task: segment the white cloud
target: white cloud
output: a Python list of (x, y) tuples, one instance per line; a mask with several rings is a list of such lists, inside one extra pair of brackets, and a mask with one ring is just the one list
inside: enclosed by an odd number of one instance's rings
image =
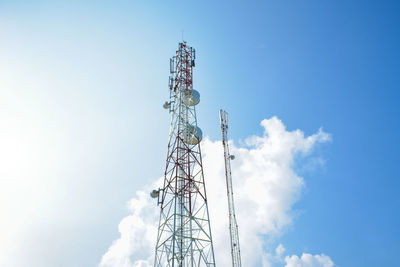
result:
[[(294, 157), (308, 157), (317, 143), (322, 143), (330, 140), (330, 135), (320, 130), (307, 138), (301, 130), (287, 131), (283, 123), (276, 116), (261, 122), (265, 130), (263, 136), (252, 136), (245, 141), (246, 147), (238, 147), (230, 141), (230, 151), (237, 157), (232, 163), (232, 169), (235, 199), (235, 204), (239, 229), (242, 260), (248, 266), (270, 266), (271, 254), (264, 250), (263, 246), (266, 241), (276, 239), (284, 227), (292, 223), (293, 217), (292, 205), (298, 200), (305, 181), (293, 171)], [(101, 260), (100, 267), (121, 266), (125, 267), (138, 266), (149, 266), (153, 263), (156, 227), (158, 220), (158, 208), (148, 194), (154, 186), (137, 193), (136, 197), (130, 201), (131, 215), (123, 219), (119, 226), (121, 237), (115, 241)], [(230, 255), (227, 208), (222, 145), (220, 141), (213, 142), (207, 138), (202, 143), (203, 160), (210, 214), (216, 261), (219, 266), (230, 266)], [(282, 259), (285, 248), (277, 246), (275, 257)], [(285, 257), (287, 264), (296, 261), (297, 256)], [(332, 266), (330, 265), (286, 265), (290, 266)], [(310, 254), (304, 254), (300, 260), (308, 260)], [(315, 261), (326, 256), (310, 256)]]
[(149, 195), (148, 192), (155, 187), (148, 187), (146, 190), (137, 192), (137, 196), (129, 201), (129, 208), (131, 212), (131, 215), (124, 218), (119, 225), (119, 232), (121, 233), (121, 237), (113, 243), (107, 252), (103, 257), (99, 266), (109, 267), (113, 266), (117, 267), (148, 267), (153, 266), (149, 263), (154, 256), (152, 252), (155, 245), (156, 235), (156, 228), (158, 216), (158, 208), (156, 208), (153, 199), (149, 199)]
[(285, 251), (286, 250), (282, 244), (279, 244), (275, 251), (277, 258), (279, 258), (280, 259), (283, 255)]
[(330, 258), (330, 257), (323, 254), (319, 255), (313, 255), (305, 253), (303, 253), (300, 259), (297, 255), (289, 256), (291, 257), (287, 256), (285, 259), (286, 264), (285, 267), (332, 267), (335, 265), (334, 264)]

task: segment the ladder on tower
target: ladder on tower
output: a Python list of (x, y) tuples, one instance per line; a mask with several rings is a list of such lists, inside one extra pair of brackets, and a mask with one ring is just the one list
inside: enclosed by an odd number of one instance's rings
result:
[(228, 114), (225, 110), (220, 110), (220, 114), (222, 137), (222, 142), (224, 149), (225, 170), (227, 190), (228, 203), (229, 213), (229, 226), (231, 246), (232, 262), (232, 267), (241, 267), (241, 258), (240, 253), (239, 238), (238, 227), (235, 214), (233, 192), (232, 180), (230, 160), (234, 160), (234, 155), (230, 155), (229, 150), (227, 134), (228, 128)]

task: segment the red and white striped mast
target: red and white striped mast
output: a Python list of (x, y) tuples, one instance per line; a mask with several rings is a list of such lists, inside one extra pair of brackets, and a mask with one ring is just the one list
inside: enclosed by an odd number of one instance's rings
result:
[(210, 267), (215, 266), (214, 250), (212, 240), (205, 183), (203, 172), (200, 144), (202, 133), (197, 124), (196, 111), (195, 107), (200, 101), (200, 94), (193, 87), (193, 68), (195, 64), (195, 50), (184, 42), (181, 42), (175, 56), (170, 59), (170, 75), (169, 82), (170, 100), (164, 104), (164, 108), (169, 110), (171, 114), (171, 122), (165, 173), (163, 188), (151, 192), (152, 197), (157, 198), (160, 206), (160, 214), (154, 263), (154, 267), (195, 267)]

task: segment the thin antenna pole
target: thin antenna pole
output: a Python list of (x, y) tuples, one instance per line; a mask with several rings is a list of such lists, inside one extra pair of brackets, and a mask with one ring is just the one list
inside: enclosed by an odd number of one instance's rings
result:
[(228, 139), (227, 135), (228, 127), (228, 114), (225, 110), (220, 110), (220, 114), (222, 137), (222, 141), (224, 148), (225, 170), (227, 188), (227, 192), (229, 213), (229, 226), (231, 246), (232, 262), (232, 267), (241, 267), (241, 258), (240, 253), (239, 238), (238, 225), (236, 220), (234, 204), (233, 190), (232, 179), (230, 159), (234, 160), (234, 156), (229, 153)]

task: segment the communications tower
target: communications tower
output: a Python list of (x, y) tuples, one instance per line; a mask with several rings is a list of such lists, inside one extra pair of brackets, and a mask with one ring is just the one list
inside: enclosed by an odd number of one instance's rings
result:
[(239, 241), (238, 225), (236, 220), (234, 204), (233, 191), (232, 179), (231, 170), (230, 160), (234, 160), (234, 156), (229, 153), (228, 139), (227, 135), (228, 129), (228, 114), (226, 111), (220, 110), (220, 114), (222, 137), (222, 141), (224, 148), (225, 170), (227, 188), (227, 192), (229, 213), (229, 226), (231, 246), (232, 264), (233, 267), (241, 267), (241, 261)]
[(215, 267), (215, 262), (206, 191), (202, 163), (200, 144), (202, 137), (202, 130), (197, 126), (196, 111), (196, 106), (200, 101), (200, 94), (193, 87), (193, 68), (195, 64), (195, 50), (184, 42), (181, 42), (175, 56), (170, 59), (170, 71), (171, 75), (169, 79), (170, 100), (163, 105), (171, 113), (171, 119), (168, 149), (163, 187), (158, 190), (153, 190), (151, 196), (158, 199), (160, 207), (160, 214), (154, 263), (154, 267), (201, 267)]

